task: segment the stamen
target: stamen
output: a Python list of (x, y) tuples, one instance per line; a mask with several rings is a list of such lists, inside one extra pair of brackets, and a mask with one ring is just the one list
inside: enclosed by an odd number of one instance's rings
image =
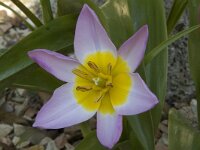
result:
[(107, 74), (110, 75), (111, 75), (112, 68), (112, 64), (110, 62), (107, 66)]
[(105, 86), (110, 87), (112, 88), (113, 86), (113, 84), (111, 83), (109, 83)]
[(76, 89), (77, 91), (81, 91), (84, 92), (92, 90), (92, 87), (84, 86), (77, 86)]
[(99, 102), (104, 96), (105, 95), (100, 95), (100, 97), (94, 102)]
[(104, 89), (100, 91), (100, 95), (95, 102), (99, 102), (101, 99), (102, 101), (102, 99), (105, 95), (108, 90), (108, 88)]
[(94, 62), (90, 61), (87, 62), (89, 63), (87, 63), (90, 68), (96, 72), (99, 73), (100, 71), (98, 67)]
[(74, 69), (73, 71), (72, 69), (72, 73), (73, 73), (78, 76), (84, 79), (90, 80), (91, 82), (92, 77), (88, 74), (83, 71), (78, 69)]

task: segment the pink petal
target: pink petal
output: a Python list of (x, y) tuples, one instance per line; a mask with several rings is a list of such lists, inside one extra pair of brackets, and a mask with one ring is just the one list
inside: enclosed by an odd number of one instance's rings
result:
[(131, 70), (131, 72), (134, 72), (137, 68), (141, 62), (144, 56), (147, 43), (148, 39), (148, 27), (149, 26), (145, 25), (141, 28), (120, 47), (118, 54), (121, 55), (122, 58), (127, 61)]
[(74, 59), (63, 55), (52, 51), (41, 49), (36, 49), (38, 50), (29, 51), (28, 53), (29, 57), (30, 57), (38, 64), (44, 69), (59, 79), (66, 82), (72, 82), (74, 78), (75, 75), (72, 72), (73, 69), (80, 65), (80, 63), (76, 60)]
[(73, 87), (73, 83), (68, 83), (56, 89), (53, 95), (49, 101), (44, 105), (38, 113), (34, 124), (32, 125), (35, 127), (39, 127), (49, 129), (55, 129), (67, 127), (80, 123), (89, 119), (97, 112), (95, 111), (88, 111), (84, 109), (81, 105), (77, 103), (75, 99), (72, 91)]
[[(159, 102), (156, 96), (152, 93), (139, 75), (138, 73), (133, 73), (132, 75), (131, 73), (132, 82), (132, 86), (129, 92), (129, 94), (127, 98), (127, 101), (123, 104), (118, 106), (114, 106), (114, 108), (118, 114), (123, 115), (133, 115), (141, 113), (151, 109), (152, 108)], [(123, 94), (123, 90), (128, 90), (124, 88), (122, 88), (121, 91)], [(111, 102), (115, 100), (112, 99), (112, 95), (110, 95), (111, 99)]]
[(97, 136), (101, 144), (111, 149), (118, 141), (121, 135), (122, 131), (122, 117), (121, 115), (113, 114), (103, 114), (99, 112), (97, 112)]
[(84, 61), (85, 57), (89, 54), (99, 51), (109, 51), (113, 53), (115, 57), (116, 55), (117, 57), (117, 52), (115, 47), (112, 42), (109, 38), (105, 30), (101, 24), (98, 18), (92, 9), (88, 7), (89, 6), (85, 4), (82, 9), (78, 19), (76, 27), (74, 44), (75, 50), (75, 54), (79, 61), (82, 62)]

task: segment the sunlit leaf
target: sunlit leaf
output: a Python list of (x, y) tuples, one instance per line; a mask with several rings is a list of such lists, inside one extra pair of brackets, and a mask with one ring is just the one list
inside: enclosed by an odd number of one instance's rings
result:
[[(199, 68), (200, 60), (200, 49), (199, 51), (200, 45), (200, 29), (199, 29), (196, 31), (189, 35), (188, 47), (189, 53), (189, 60), (190, 70), (192, 74), (192, 77), (195, 83), (196, 87), (197, 101), (198, 117), (199, 126), (200, 128), (200, 66)], [(199, 24), (200, 16), (199, 8), (200, 4), (200, 0), (189, 0), (189, 16), (190, 26), (192, 26), (196, 24)]]
[(194, 128), (181, 114), (174, 109), (171, 109), (169, 113), (169, 150), (199, 150), (200, 148), (200, 131)]

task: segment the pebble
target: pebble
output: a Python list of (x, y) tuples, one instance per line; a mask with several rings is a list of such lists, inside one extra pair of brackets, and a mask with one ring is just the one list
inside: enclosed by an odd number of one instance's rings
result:
[(8, 134), (12, 132), (13, 128), (11, 125), (5, 124), (0, 124), (0, 137), (4, 137), (8, 135)]
[(59, 150), (56, 146), (55, 142), (53, 141), (51, 141), (47, 143), (47, 145), (46, 150)]
[(33, 146), (32, 146), (26, 149), (27, 150), (45, 150), (44, 146), (40, 145), (35, 145)]
[(26, 111), (24, 115), (24, 118), (28, 120), (33, 120), (33, 117), (36, 115), (37, 111), (36, 109), (29, 107)]
[(76, 148), (74, 146), (68, 143), (66, 143), (65, 146), (66, 150), (74, 150)]
[(16, 148), (21, 149), (28, 146), (30, 143), (30, 141), (26, 141), (22, 142), (19, 142), (16, 146)]
[(15, 124), (13, 124), (14, 130), (14, 134), (15, 136), (19, 136), (25, 132), (26, 131), (26, 127), (22, 125), (18, 124), (13, 123)]
[(15, 145), (15, 147), (20, 140), (20, 138), (16, 136), (14, 136), (12, 140), (13, 145)]
[(65, 134), (63, 133), (60, 135), (54, 140), (57, 147), (60, 149), (64, 148), (66, 143), (67, 143), (67, 138)]
[(168, 133), (168, 127), (165, 125), (161, 123), (159, 125), (159, 129), (164, 133)]
[(0, 142), (6, 144), (8, 146), (12, 145), (12, 143), (11, 139), (7, 136), (8, 137), (4, 137), (0, 138)]
[(46, 137), (42, 139), (40, 143), (40, 145), (45, 145), (50, 142), (54, 140), (50, 139), (52, 138)]
[(164, 133), (163, 134), (161, 138), (164, 144), (167, 145), (168, 145), (168, 134)]

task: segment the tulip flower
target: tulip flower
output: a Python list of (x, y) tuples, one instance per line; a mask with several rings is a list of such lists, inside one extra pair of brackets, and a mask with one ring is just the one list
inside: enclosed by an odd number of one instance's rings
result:
[(111, 149), (116, 144), (120, 137), (122, 132), (122, 115), (134, 115), (145, 112), (155, 106), (159, 102), (155, 95), (151, 92), (138, 73), (134, 73), (136, 69), (144, 57), (146, 46), (148, 39), (148, 27), (146, 24), (141, 28), (120, 47), (118, 51), (110, 39), (93, 10), (85, 4), (82, 9), (77, 22), (75, 33), (74, 48), (76, 59), (68, 57), (52, 51), (43, 49), (37, 49), (29, 52), (28, 55), (39, 65), (57, 78), (67, 83), (56, 89), (50, 99), (41, 109), (37, 114), (35, 122), (32, 126), (48, 129), (55, 129), (67, 127), (86, 121), (97, 114), (97, 136), (101, 144)]

